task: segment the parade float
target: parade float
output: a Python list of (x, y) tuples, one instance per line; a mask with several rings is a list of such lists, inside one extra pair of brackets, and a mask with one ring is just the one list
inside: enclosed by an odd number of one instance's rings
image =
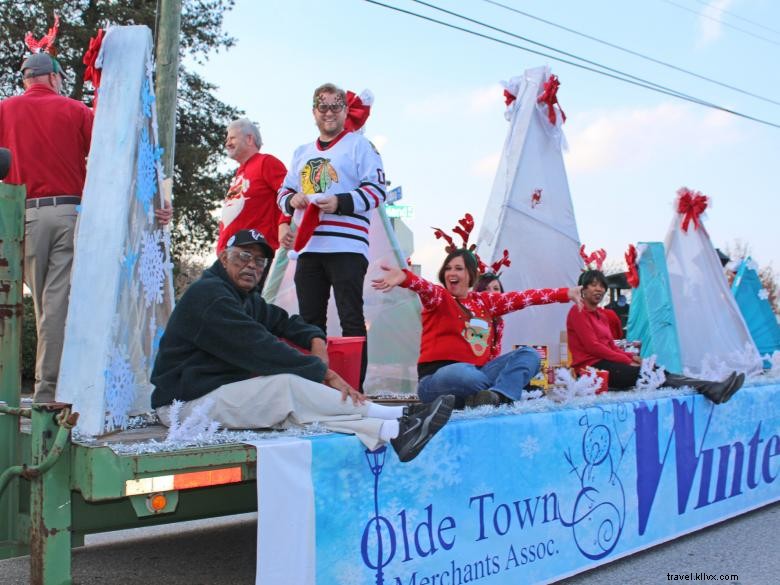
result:
[[(417, 459), (402, 466), (390, 450), (367, 451), (356, 437), (326, 433), (316, 425), (298, 432), (217, 432), (204, 416), (162, 428), (148, 415), (149, 368), (170, 307), (170, 264), (167, 234), (155, 228), (149, 213), (162, 204), (151, 78), (151, 33), (144, 27), (111, 27), (99, 55), (102, 82), (78, 235), (71, 304), (58, 395), (61, 404), (20, 406), (17, 366), (22, 278), (23, 188), (0, 184), (0, 307), (4, 307), (0, 338), (4, 366), (1, 379), (0, 556), (31, 553), (33, 583), (70, 583), (71, 547), (82, 543), (84, 534), (258, 510), (257, 583), (439, 585), (470, 583), (547, 583), (606, 563), (780, 499), (780, 467), (779, 358), (765, 357), (772, 370), (762, 371), (751, 324), (740, 291), (761, 296), (743, 271), (733, 296), (715, 265), (698, 194), (678, 198), (667, 243), (640, 244), (628, 258), (634, 297), (628, 334), (642, 341), (643, 352), (675, 371), (702, 371), (722, 363), (749, 374), (748, 383), (726, 404), (717, 406), (692, 391), (666, 390), (650, 382), (636, 391), (595, 395), (593, 387), (575, 384), (540, 398), (459, 412)], [(509, 132), (479, 240), (480, 256), (492, 263), (527, 236), (550, 243), (543, 264), (514, 253), (511, 287), (525, 288), (573, 282), (580, 270), (578, 234), (561, 154), (563, 113), (557, 102), (557, 81), (546, 68), (536, 68), (507, 83)], [(400, 394), (408, 389), (419, 338), (418, 306), (412, 293), (400, 290), (380, 301), (366, 291), (370, 346), (398, 345), (393, 362), (373, 363), (374, 386)], [(509, 343), (547, 343), (559, 354), (565, 313), (549, 311), (506, 324)], [(406, 263), (382, 209), (372, 221), (372, 261)], [(268, 294), (289, 303), (289, 260), (280, 254)]]

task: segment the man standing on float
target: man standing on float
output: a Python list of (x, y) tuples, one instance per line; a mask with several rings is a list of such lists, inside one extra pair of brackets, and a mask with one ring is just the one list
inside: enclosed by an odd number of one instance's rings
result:
[[(300, 251), (294, 277), (300, 314), (304, 320), (326, 331), (327, 307), (332, 286), (343, 336), (366, 336), (366, 328), (363, 309), (363, 285), (368, 263), (370, 211), (385, 201), (385, 180), (381, 157), (374, 147), (364, 136), (345, 127), (348, 117), (347, 92), (329, 83), (316, 88), (313, 97), (313, 116), (320, 134), (318, 139), (297, 149), (279, 193), (278, 204), (283, 213), (293, 214), (299, 227), (294, 248)], [(366, 372), (367, 352), (364, 344), (361, 365), (361, 389)], [(308, 224), (315, 226), (311, 232), (303, 227)]]

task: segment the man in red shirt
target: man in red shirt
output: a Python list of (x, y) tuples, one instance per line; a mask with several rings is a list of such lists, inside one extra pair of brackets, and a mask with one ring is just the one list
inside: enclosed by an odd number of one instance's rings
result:
[(276, 202), (276, 195), (287, 172), (283, 163), (270, 154), (261, 154), (262, 140), (258, 127), (246, 118), (240, 118), (228, 124), (225, 146), (228, 156), (238, 162), (239, 166), (231, 183), (223, 203), (217, 246), (217, 255), (221, 252), (232, 235), (242, 229), (254, 229), (259, 231), (274, 250), (279, 248), (280, 243), (286, 247), (292, 246), (292, 236), (289, 232), (290, 218), (281, 214)]
[(43, 51), (26, 58), (21, 68), (25, 93), (0, 102), (0, 145), (9, 149), (12, 155), (11, 167), (5, 182), (26, 185), (25, 244), (24, 270), (25, 282), (32, 292), (36, 317), (38, 338), (34, 400), (38, 402), (54, 401), (67, 312), (75, 225), (86, 173), (86, 159), (89, 149), (94, 114), (83, 103), (60, 95), (62, 84), (61, 67), (57, 60)]
[[(81, 102), (61, 95), (62, 87), (62, 68), (59, 62), (46, 52), (38, 52), (25, 59), (21, 68), (25, 93), (0, 101), (0, 146), (11, 150), (11, 166), (4, 182), (26, 185), (24, 280), (32, 293), (36, 318), (38, 342), (37, 346), (34, 401), (39, 402), (54, 402), (68, 306), (75, 226), (86, 175), (86, 159), (90, 146), (94, 113)], [(167, 224), (173, 212), (169, 206), (154, 212), (161, 224)]]

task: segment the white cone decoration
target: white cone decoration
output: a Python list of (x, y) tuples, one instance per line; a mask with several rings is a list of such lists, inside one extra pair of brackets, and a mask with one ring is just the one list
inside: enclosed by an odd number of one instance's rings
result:
[[(477, 252), (487, 265), (501, 258), (504, 248), (509, 251), (513, 265), (502, 272), (502, 280), (505, 290), (573, 286), (583, 266), (579, 254), (579, 238), (561, 149), (562, 135), (559, 128), (563, 117), (558, 106), (553, 107), (557, 113), (555, 127), (549, 122), (546, 105), (540, 110), (537, 100), (550, 76), (549, 68), (541, 67), (525, 71), (523, 78), (514, 78), (504, 86), (517, 97), (508, 107), (510, 126), (489, 201), (481, 218), (482, 224), (477, 243)], [(516, 344), (535, 344), (548, 346), (552, 363), (559, 363), (560, 333), (566, 329), (565, 322), (570, 305), (555, 304), (538, 307), (531, 307), (505, 317), (503, 351), (511, 351)]]
[[(707, 204), (703, 195), (681, 188), (674, 210), (680, 209), (682, 197), (688, 197), (685, 207), (690, 210), (684, 213), (676, 211), (665, 242), (667, 264), (680, 346), (682, 364), (685, 371), (699, 377), (706, 377), (738, 370), (750, 375), (761, 371), (761, 361), (742, 315), (730, 290), (720, 262), (700, 215)], [(719, 364), (719, 372), (712, 371), (712, 363)]]

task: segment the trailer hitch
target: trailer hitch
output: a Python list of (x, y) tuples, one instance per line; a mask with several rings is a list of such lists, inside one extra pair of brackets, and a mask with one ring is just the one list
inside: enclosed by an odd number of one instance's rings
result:
[[(70, 412), (72, 407), (54, 403), (50, 405), (36, 405), (36, 408), (41, 408), (59, 411), (55, 418), (59, 428), (52, 446), (44, 460), (39, 465), (29, 466), (25, 464), (11, 467), (5, 470), (0, 476), (0, 496), (13, 479), (18, 476), (28, 480), (38, 477), (50, 469), (57, 461), (65, 449), (71, 431), (78, 421), (79, 414)], [(15, 408), (0, 406), (0, 413), (22, 416), (30, 416), (31, 409)]]

